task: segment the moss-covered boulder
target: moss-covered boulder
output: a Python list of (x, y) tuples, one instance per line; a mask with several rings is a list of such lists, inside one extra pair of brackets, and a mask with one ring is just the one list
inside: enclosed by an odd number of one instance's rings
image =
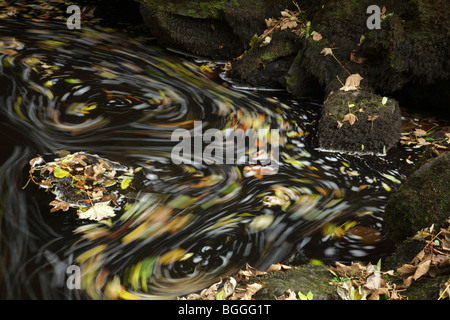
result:
[(398, 104), (395, 100), (382, 97), (374, 94), (366, 90), (346, 91), (337, 90), (339, 91), (331, 93), (325, 102), (319, 124), (318, 141), (320, 147), (324, 149), (350, 152), (383, 153), (398, 142), (401, 134), (401, 116)]
[(450, 215), (450, 153), (446, 153), (423, 165), (410, 176), (407, 180), (396, 192), (392, 194), (385, 208), (384, 220), (387, 228), (387, 236), (395, 241), (400, 241), (415, 234), (419, 230), (434, 224), (437, 230), (444, 225), (446, 220)]
[(216, 59), (231, 59), (238, 56), (248, 48), (250, 40), (255, 33), (261, 33), (265, 27), (264, 18), (277, 14), (286, 6), (292, 6), (292, 2), (287, 0), (279, 1), (233, 0), (205, 0), (201, 1), (183, 0), (171, 1), (149, 0), (139, 0), (143, 18), (150, 31), (163, 45), (176, 48), (187, 52)]
[(296, 37), (290, 30), (285, 30), (281, 31), (277, 30), (271, 36), (271, 45), (261, 46), (261, 42), (253, 44), (251, 48), (238, 60), (233, 65), (233, 67), (229, 73), (234, 82), (257, 87), (283, 88), (285, 84), (285, 77), (300, 48), (299, 43), (295, 41)]
[(271, 272), (265, 275), (258, 277), (260, 281), (264, 283), (263, 287), (252, 297), (257, 300), (272, 300), (283, 295), (289, 289), (297, 294), (299, 291), (306, 295), (310, 290), (313, 294), (313, 300), (333, 300), (338, 297), (334, 286), (330, 284), (331, 278), (332, 276), (327, 265), (309, 265), (295, 266), (288, 270), (280, 272)]

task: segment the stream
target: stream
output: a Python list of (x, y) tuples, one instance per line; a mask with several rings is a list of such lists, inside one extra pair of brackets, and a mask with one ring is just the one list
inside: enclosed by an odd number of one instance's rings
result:
[[(265, 271), (272, 263), (300, 264), (313, 260), (328, 264), (353, 261), (376, 262), (393, 252), (393, 245), (384, 238), (383, 210), (388, 198), (417, 158), (419, 151), (398, 146), (381, 155), (360, 154), (356, 155), (318, 149), (316, 143), (317, 126), (322, 104), (306, 99), (296, 99), (283, 91), (236, 87), (222, 72), (223, 62), (211, 63), (179, 54), (158, 46), (151, 38), (134, 37), (92, 22), (77, 30), (68, 30), (62, 20), (27, 17), (23, 15), (0, 18), (0, 135), (1, 139), (0, 166), (0, 297), (8, 299), (96, 299), (117, 297), (128, 298), (170, 299), (198, 291), (248, 265)], [(55, 194), (30, 181), (30, 160), (40, 157), (47, 163), (76, 152), (85, 152), (139, 170), (130, 185), (119, 189), (124, 195), (114, 217), (98, 221), (80, 219), (75, 208), (50, 212)], [(170, 138), (176, 129), (184, 129), (195, 135), (194, 123), (201, 121), (203, 133), (208, 129), (271, 128), (280, 132), (278, 166), (275, 174), (260, 174), (261, 167), (247, 163), (225, 164), (198, 162), (175, 164), (171, 155), (178, 142)], [(82, 271), (81, 290), (67, 287), (68, 266), (79, 266)]]

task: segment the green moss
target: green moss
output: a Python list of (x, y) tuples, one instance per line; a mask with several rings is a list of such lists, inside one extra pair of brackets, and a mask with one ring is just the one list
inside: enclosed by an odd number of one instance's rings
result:
[(291, 76), (287, 76), (286, 79), (286, 83), (289, 87), (293, 87), (297, 85), (299, 80), (300, 75), (296, 74), (295, 74)]
[(193, 9), (189, 9), (188, 11), (188, 15), (193, 17), (197, 16), (197, 11)]

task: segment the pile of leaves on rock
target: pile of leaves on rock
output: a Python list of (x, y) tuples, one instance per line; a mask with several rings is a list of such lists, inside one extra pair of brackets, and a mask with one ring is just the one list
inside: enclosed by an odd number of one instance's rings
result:
[[(413, 282), (426, 277), (435, 277), (440, 274), (444, 274), (450, 272), (450, 226), (446, 229), (441, 229), (436, 235), (433, 226), (420, 231), (415, 237), (416, 240), (425, 241), (425, 246), (414, 258), (411, 262), (402, 266), (396, 270), (381, 271), (381, 260), (375, 265), (370, 264), (365, 265), (353, 262), (349, 266), (338, 262), (334, 266), (330, 266), (329, 271), (334, 276), (329, 283), (335, 286), (338, 296), (343, 300), (402, 300), (406, 298), (402, 295)], [(265, 286), (263, 281), (253, 282), (249, 278), (257, 278), (271, 272), (284, 272), (292, 267), (281, 264), (274, 264), (266, 271), (260, 271), (247, 264), (245, 269), (241, 270), (236, 274), (218, 282), (198, 293), (190, 294), (184, 297), (179, 297), (180, 300), (252, 300), (255, 293)], [(284, 294), (273, 299), (278, 300), (314, 300), (314, 292), (309, 291), (308, 293), (296, 292), (287, 287)], [(441, 285), (438, 299), (450, 299), (450, 277), (447, 282)], [(448, 223), (450, 224), (450, 217)]]
[[(358, 263), (351, 263), (350, 267), (337, 262), (335, 267), (330, 267), (330, 271), (335, 277), (333, 281), (339, 295), (344, 300), (378, 300), (382, 299), (397, 300), (405, 299), (402, 295), (413, 282), (421, 278), (429, 277), (433, 278), (438, 275), (450, 272), (450, 226), (446, 229), (442, 228), (438, 233), (434, 234), (434, 226), (418, 231), (414, 239), (426, 242), (424, 248), (413, 258), (411, 262), (402, 266), (396, 270), (381, 271), (381, 260), (376, 266), (369, 263), (366, 267)], [(441, 285), (438, 299), (450, 299), (450, 277), (447, 282)], [(396, 283), (395, 278), (399, 278), (401, 283)]]
[(66, 211), (70, 208), (76, 208), (79, 219), (101, 220), (114, 217), (124, 199), (123, 191), (129, 187), (134, 177), (134, 175), (140, 168), (134, 169), (98, 156), (82, 152), (69, 154), (52, 162), (45, 162), (42, 157), (36, 157), (30, 161), (30, 180), (41, 187), (49, 190), (55, 195), (55, 199), (49, 203), (52, 208), (49, 212), (54, 212), (58, 210)]

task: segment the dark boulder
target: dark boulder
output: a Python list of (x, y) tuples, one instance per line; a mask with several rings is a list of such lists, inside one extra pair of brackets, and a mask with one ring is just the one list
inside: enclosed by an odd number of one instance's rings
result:
[(385, 208), (384, 220), (386, 224), (387, 232), (387, 236), (394, 241), (400, 241), (409, 236), (413, 236), (419, 230), (430, 226), (434, 223), (436, 231), (445, 225), (446, 221), (450, 216), (450, 153), (446, 153), (435, 158), (424, 164), (411, 175), (407, 180), (396, 192), (392, 194)]
[(319, 147), (325, 149), (352, 152), (383, 153), (396, 144), (399, 140), (401, 132), (401, 116), (398, 104), (395, 100), (381, 97), (363, 89), (356, 91), (340, 91), (332, 92), (324, 103), (322, 114), (319, 124), (319, 131), (318, 135)]

